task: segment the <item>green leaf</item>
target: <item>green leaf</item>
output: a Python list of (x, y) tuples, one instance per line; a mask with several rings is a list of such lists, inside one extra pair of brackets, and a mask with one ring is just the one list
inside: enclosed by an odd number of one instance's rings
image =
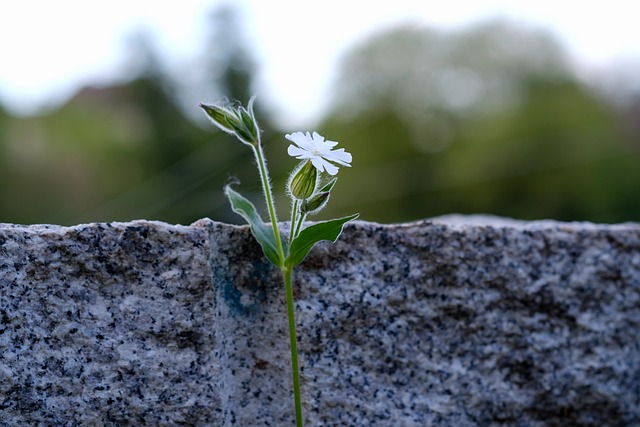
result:
[(266, 257), (271, 263), (278, 267), (282, 265), (282, 261), (279, 255), (276, 243), (273, 229), (265, 224), (262, 220), (255, 207), (250, 201), (234, 190), (229, 186), (225, 186), (225, 194), (228, 198), (231, 204), (233, 211), (242, 216), (249, 224), (253, 235), (261, 246)]
[(342, 218), (320, 222), (312, 225), (302, 230), (296, 238), (291, 242), (289, 250), (289, 255), (285, 261), (285, 265), (292, 268), (301, 263), (315, 244), (323, 240), (335, 242), (342, 232), (344, 225), (348, 222), (356, 219), (360, 214), (356, 214)]

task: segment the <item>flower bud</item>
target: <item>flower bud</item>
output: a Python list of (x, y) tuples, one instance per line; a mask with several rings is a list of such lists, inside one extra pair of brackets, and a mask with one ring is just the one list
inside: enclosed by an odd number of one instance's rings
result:
[(214, 123), (218, 127), (222, 130), (228, 133), (235, 133), (230, 122), (230, 118), (232, 121), (233, 112), (225, 108), (215, 105), (209, 105), (200, 103), (200, 106)]
[(304, 200), (301, 206), (301, 213), (309, 215), (317, 213), (325, 207), (330, 196), (330, 192), (322, 192), (317, 194), (310, 199)]
[(317, 183), (317, 170), (309, 160), (300, 167), (295, 170), (294, 171), (288, 185), (290, 193), (297, 199), (304, 200), (310, 197), (315, 191)]
[(236, 113), (238, 118), (230, 123), (236, 133), (237, 137), (243, 141), (252, 144), (257, 144), (258, 140), (258, 131), (256, 122), (252, 115), (242, 107), (239, 107)]
[(253, 108), (255, 96), (250, 99), (247, 109), (241, 106), (233, 106), (225, 104), (213, 105), (200, 104), (200, 106), (211, 119), (217, 127), (226, 132), (234, 135), (242, 142), (249, 145), (258, 145), (260, 142), (260, 130), (254, 115)]

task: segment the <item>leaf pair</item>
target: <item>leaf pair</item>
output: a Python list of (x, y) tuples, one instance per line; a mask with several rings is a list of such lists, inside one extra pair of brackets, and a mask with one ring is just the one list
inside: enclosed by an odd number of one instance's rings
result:
[(234, 190), (229, 186), (225, 186), (225, 193), (231, 204), (233, 211), (242, 216), (249, 224), (252, 233), (261, 246), (264, 253), (268, 260), (277, 267), (291, 269), (301, 263), (315, 244), (324, 240), (335, 242), (340, 235), (346, 223), (356, 219), (359, 215), (357, 214), (333, 220), (318, 222), (302, 230), (295, 239), (291, 241), (288, 249), (283, 242), (283, 255), (279, 253), (274, 234), (278, 232), (263, 222), (255, 207), (250, 201)]

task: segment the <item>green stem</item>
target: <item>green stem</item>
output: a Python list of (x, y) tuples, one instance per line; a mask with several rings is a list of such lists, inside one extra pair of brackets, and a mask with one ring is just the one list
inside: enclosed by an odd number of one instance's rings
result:
[(285, 286), (289, 326), (292, 372), (294, 392), (294, 397), (296, 417), (296, 427), (303, 427), (300, 380), (299, 375), (297, 345), (295, 315), (294, 306), (292, 284), (292, 267), (287, 267), (282, 270), (282, 273)]
[(296, 217), (298, 214), (298, 200), (296, 199), (295, 198), (292, 207), (292, 211), (291, 215), (290, 226), (289, 242), (291, 245), (291, 242), (295, 239), (294, 228), (296, 221)]
[(275, 240), (280, 262), (280, 267), (283, 267), (285, 258), (282, 244), (277, 225), (277, 218), (273, 201), (273, 197), (264, 155), (262, 149), (261, 145), (258, 141), (258, 144), (252, 146), (259, 167), (259, 171), (267, 205), (269, 210), (269, 214), (271, 221)]
[[(280, 267), (282, 272), (286, 296), (290, 338), (291, 356), (292, 372), (294, 391), (294, 400), (296, 416), (296, 427), (303, 427), (301, 396), (301, 391), (299, 375), (296, 331), (292, 284), (292, 267), (285, 267), (285, 257), (282, 243), (277, 226), (277, 220), (269, 178), (264, 155), (262, 149), (260, 142), (253, 146), (255, 156), (259, 167), (259, 171), (273, 229), (276, 244), (280, 261)], [(292, 232), (294, 218), (292, 216)]]
[(295, 235), (299, 234), (301, 230), (301, 227), (303, 223), (305, 218), (306, 218), (306, 214), (301, 214), (296, 226), (295, 231)]

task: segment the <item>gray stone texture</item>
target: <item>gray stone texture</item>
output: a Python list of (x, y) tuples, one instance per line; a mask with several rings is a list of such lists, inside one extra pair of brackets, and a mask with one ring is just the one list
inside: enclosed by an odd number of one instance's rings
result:
[[(348, 225), (338, 243), (317, 245), (294, 276), (305, 419), (312, 426), (640, 426), (640, 224), (598, 225), (586, 223), (524, 222), (488, 217), (447, 217), (396, 226), (359, 222)], [(268, 263), (247, 229), (202, 219), (188, 227), (147, 221), (91, 224), (72, 227), (1, 225), (0, 233), (0, 426), (294, 426), (286, 310), (279, 272)]]

